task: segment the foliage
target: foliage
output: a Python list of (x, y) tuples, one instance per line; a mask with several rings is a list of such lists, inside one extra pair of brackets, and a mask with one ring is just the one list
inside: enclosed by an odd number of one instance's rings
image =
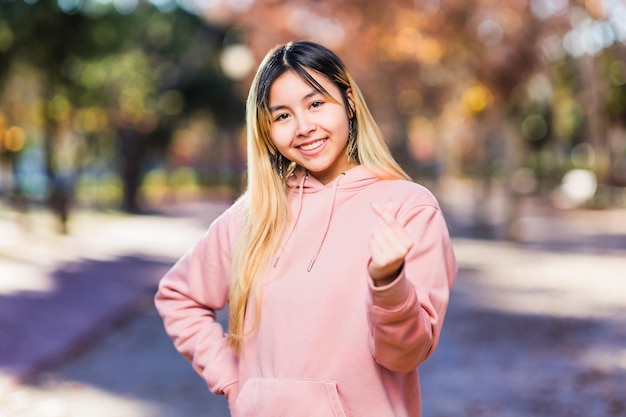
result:
[[(33, 148), (44, 149), (50, 195), (59, 194), (58, 181), (71, 171), (90, 187), (111, 190), (114, 183), (122, 183), (122, 207), (131, 211), (140, 209), (141, 186), (152, 195), (165, 196), (171, 184), (184, 183), (185, 190), (195, 190), (202, 185), (228, 182), (234, 188), (243, 168), (239, 138), (243, 122), (243, 102), (255, 62), (235, 61), (239, 76), (230, 80), (219, 64), (225, 50), (234, 45), (249, 48), (256, 63), (275, 44), (303, 38), (319, 41), (338, 52), (360, 84), (393, 152), (409, 172), (422, 181), (436, 181), (449, 176), (478, 178), (486, 184), (509, 184), (516, 194), (552, 195), (568, 169), (589, 169), (608, 190), (626, 185), (626, 33), (621, 22), (626, 9), (620, 2), (523, 0), (439, 1), (388, 0), (384, 4), (363, 0), (225, 1), (141, 0), (124, 9), (123, 2), (96, 0), (58, 1), (4, 0), (0, 7), (0, 155), (14, 167), (34, 158)], [(533, 178), (518, 188), (516, 177)], [(56, 155), (69, 149), (76, 154), (71, 158)], [(111, 181), (113, 173), (122, 180)]]
[[(462, 1), (426, 1), (393, 0), (385, 2), (385, 6), (364, 0), (333, 0), (324, 2), (301, 0), (293, 2), (254, 2), (250, 9), (239, 15), (239, 24), (247, 31), (250, 44), (259, 56), (275, 43), (305, 37), (314, 39), (333, 47), (347, 62), (366, 93), (391, 145), (405, 165), (418, 176), (436, 176), (444, 165), (448, 175), (490, 176), (498, 172), (506, 183), (518, 169), (531, 167), (538, 179), (548, 176), (557, 185), (565, 171), (571, 168), (570, 155), (579, 143), (589, 143), (595, 158), (590, 167), (600, 182), (610, 185), (624, 185), (626, 177), (613, 175), (615, 161), (626, 161), (624, 121), (626, 63), (626, 34), (623, 23), (626, 7), (622, 2), (577, 1), (557, 2), (544, 0)], [(553, 188), (534, 187), (534, 191), (550, 193)], [(547, 160), (548, 164), (535, 164), (538, 159)], [(550, 172), (541, 170), (549, 164)], [(268, 23), (274, 30), (267, 32)]]
[[(221, 74), (216, 64), (225, 30), (181, 9), (163, 12), (147, 2), (142, 2), (130, 13), (124, 14), (103, 2), (77, 2), (74, 9), (63, 9), (60, 2), (28, 2), (13, 0), (0, 3), (0, 84), (8, 88), (19, 83), (27, 71), (37, 87), (32, 88), (36, 104), (28, 104), (29, 97), (14, 96), (12, 101), (4, 100), (0, 113), (10, 124), (19, 124), (26, 129), (28, 140), (25, 146), (43, 146), (46, 151), (46, 170), (51, 201), (67, 206), (73, 190), (60, 190), (59, 177), (69, 173), (74, 179), (85, 173), (118, 170), (124, 187), (122, 206), (131, 212), (139, 209), (138, 192), (145, 169), (145, 161), (155, 152), (163, 155), (176, 130), (190, 117), (201, 112), (214, 114), (226, 123), (220, 128), (229, 129), (238, 115), (244, 114), (241, 102), (233, 98), (232, 83)], [(62, 144), (71, 141), (79, 143), (69, 147), (76, 152), (72, 157), (61, 158), (56, 154), (69, 148)], [(22, 110), (27, 106), (38, 108), (27, 117)], [(67, 215), (67, 207), (58, 210), (63, 221)]]

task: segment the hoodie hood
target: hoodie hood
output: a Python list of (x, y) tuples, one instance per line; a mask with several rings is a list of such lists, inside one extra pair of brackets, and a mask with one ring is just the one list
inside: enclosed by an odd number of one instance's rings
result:
[(283, 242), (280, 247), (272, 265), (276, 267), (299, 221), (305, 194), (321, 193), (329, 190), (328, 201), (326, 205), (327, 214), (325, 217), (325, 222), (321, 225), (321, 232), (320, 236), (316, 238), (312, 235), (313, 242), (315, 242), (315, 249), (307, 266), (307, 272), (311, 271), (318, 257), (329, 230), (332, 220), (338, 193), (346, 191), (352, 192), (366, 187), (380, 179), (375, 176), (364, 165), (359, 165), (340, 174), (332, 181), (327, 184), (323, 184), (307, 172), (301, 169), (296, 171), (293, 176), (287, 179), (286, 184), (288, 188), (288, 199), (291, 201), (297, 194), (297, 202), (293, 215), (293, 219)]
[(301, 169), (296, 170), (292, 176), (286, 180), (286, 184), (290, 192), (298, 191), (301, 186), (304, 193), (311, 193), (318, 192), (335, 187), (341, 190), (357, 190), (365, 187), (374, 182), (380, 180), (363, 165), (358, 165), (346, 171), (339, 175), (332, 181), (325, 185), (320, 182), (313, 176), (307, 172)]

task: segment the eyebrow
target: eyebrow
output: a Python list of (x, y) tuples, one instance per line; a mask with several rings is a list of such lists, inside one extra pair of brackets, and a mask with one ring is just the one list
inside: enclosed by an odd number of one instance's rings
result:
[[(319, 94), (323, 94), (321, 92), (314, 89), (309, 93), (304, 96), (301, 100), (303, 102)], [(273, 113), (274, 112), (278, 110), (280, 110), (288, 108), (288, 106), (284, 105), (275, 105), (277, 106), (273, 106), (269, 107), (269, 111)]]

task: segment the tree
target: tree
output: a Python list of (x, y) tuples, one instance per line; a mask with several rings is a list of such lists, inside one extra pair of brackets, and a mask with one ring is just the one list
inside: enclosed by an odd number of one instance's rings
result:
[[(571, 150), (578, 141), (591, 144), (597, 158), (592, 168), (602, 181), (611, 181), (606, 173), (615, 172), (607, 155), (607, 142), (608, 114), (619, 114), (624, 98), (622, 92), (626, 71), (623, 58), (626, 40), (622, 19), (624, 7), (620, 2), (554, 2), (538, 0), (470, 1), (424, 1), (394, 0), (385, 2), (385, 6), (364, 0), (300, 1), (254, 1), (249, 9), (237, 16), (236, 22), (247, 32), (250, 46), (259, 56), (277, 43), (300, 38), (316, 40), (336, 50), (349, 65), (363, 89), (392, 149), (408, 171), (419, 177), (427, 173), (436, 178), (441, 166), (453, 175), (464, 175), (480, 179), (476, 201), (479, 222), (487, 221), (490, 214), (486, 205), (495, 180), (509, 187), (509, 213), (514, 217), (519, 193), (512, 185), (520, 169), (533, 170), (545, 186), (534, 189), (541, 196), (547, 198), (560, 183)], [(554, 68), (565, 68), (573, 73), (573, 82), (563, 80)], [(566, 105), (563, 96), (572, 96), (581, 106)], [(609, 59), (603, 70), (601, 57), (608, 54), (622, 57)], [(565, 123), (571, 128), (566, 137), (560, 136)]]
[[(37, 73), (42, 102), (47, 103), (42, 112), (50, 206), (58, 216), (63, 230), (66, 224), (75, 181), (86, 160), (116, 157), (99, 153), (98, 149), (116, 149), (123, 190), (122, 209), (131, 212), (139, 212), (138, 192), (142, 179), (145, 158), (152, 153), (164, 153), (179, 121), (202, 109), (219, 115), (227, 127), (232, 126), (233, 114), (243, 114), (242, 101), (227, 99), (233, 95), (230, 81), (219, 72), (217, 59), (225, 29), (205, 22), (195, 15), (177, 8), (164, 13), (145, 1), (124, 15), (105, 3), (79, 2), (70, 10), (63, 10), (57, 2), (35, 2), (31, 4), (15, 0), (0, 4), (0, 82), (15, 77), (18, 71), (28, 68)], [(61, 145), (68, 138), (78, 142), (76, 159), (60, 158), (60, 152), (69, 148)], [(68, 161), (76, 165), (69, 168)]]

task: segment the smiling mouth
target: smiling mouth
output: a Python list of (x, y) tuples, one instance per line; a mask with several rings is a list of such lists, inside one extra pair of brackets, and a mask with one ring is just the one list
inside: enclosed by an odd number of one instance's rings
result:
[(317, 148), (321, 146), (325, 141), (325, 139), (320, 139), (320, 140), (307, 144), (299, 146), (300, 149), (305, 151), (309, 151)]

